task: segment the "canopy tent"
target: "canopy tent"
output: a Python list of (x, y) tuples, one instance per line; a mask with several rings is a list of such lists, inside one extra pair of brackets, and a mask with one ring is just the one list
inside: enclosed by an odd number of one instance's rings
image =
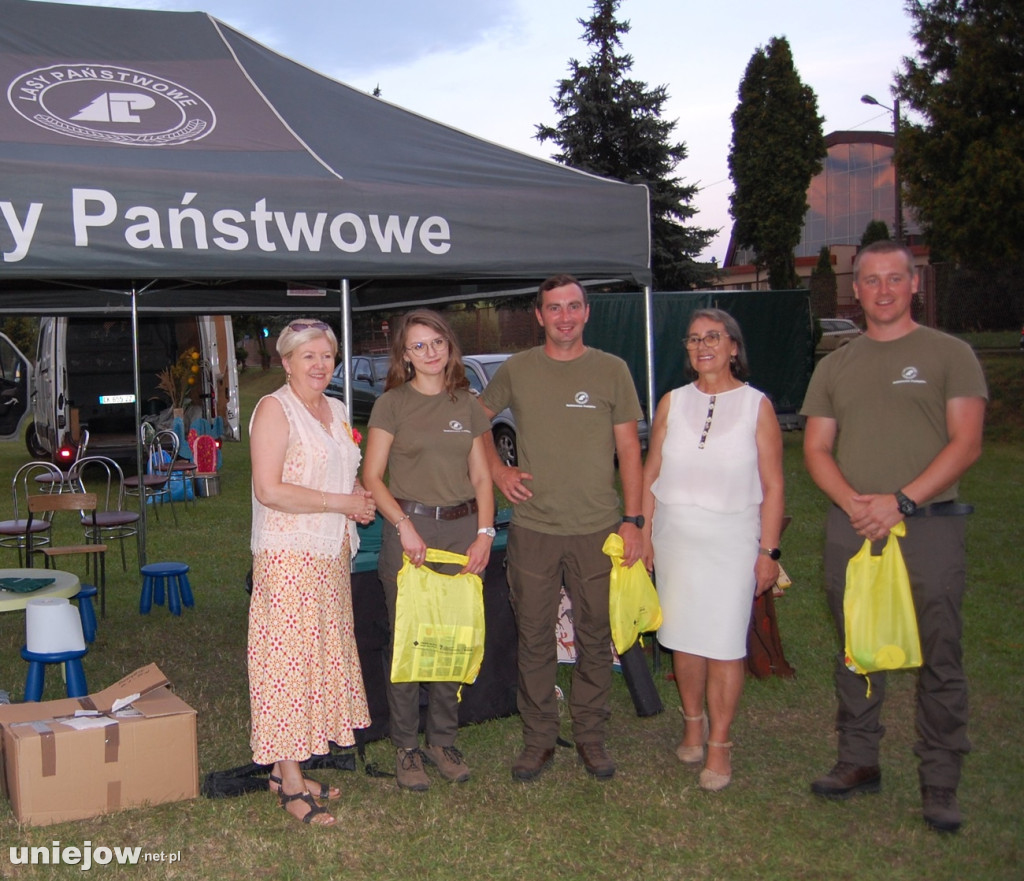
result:
[(126, 309), (124, 292), (135, 289), (142, 311), (187, 308), (221, 311), (296, 311), (296, 302), (339, 288), (341, 279), (351, 279), (370, 303), (374, 284), (402, 279), (474, 282), (540, 279), (555, 271), (649, 283), (648, 195), (646, 188), (610, 181), (503, 148), (429, 120), (327, 78), (266, 48), (205, 13), (165, 12), (0, 0), (0, 80), (7, 100), (0, 99), (0, 300), (8, 311), (47, 314), (87, 308)]
[(14, 0), (0, 0), (0, 207), (0, 309), (7, 314), (131, 313), (136, 333), (139, 314), (184, 310), (200, 313), (340, 311), (344, 359), (350, 358), (352, 290), (360, 306), (395, 300), (387, 285), (416, 280), (436, 303), (440, 286), (454, 298), (481, 299), (478, 286), (540, 280), (553, 272), (633, 281), (649, 290), (649, 217), (647, 188), (606, 180), (497, 146), (345, 86), (272, 51), (207, 14), (77, 6)]

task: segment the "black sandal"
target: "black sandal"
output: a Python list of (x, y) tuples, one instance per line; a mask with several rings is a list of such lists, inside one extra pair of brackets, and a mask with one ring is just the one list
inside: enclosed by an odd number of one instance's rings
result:
[[(314, 795), (314, 797), (323, 800), (332, 800), (330, 793), (332, 788), (327, 784), (313, 781), (320, 787), (319, 794)], [(276, 791), (279, 795), (283, 789), (282, 779), (270, 773), (269, 778), (269, 783), (276, 784), (278, 788)], [(338, 794), (333, 799), (341, 798), (340, 790)], [(310, 778), (303, 778), (308, 781)]]
[[(304, 802), (309, 808), (308, 812), (301, 817), (301, 821), (306, 824), (312, 824), (312, 818), (320, 814), (328, 814), (334, 820), (333, 815), (330, 815), (327, 809), (317, 804), (310, 793), (306, 791), (302, 791), (294, 794), (286, 794), (282, 792), (278, 794), (281, 808), (287, 811), (287, 805), (296, 800)], [(314, 824), (326, 826), (335, 825), (333, 823)]]

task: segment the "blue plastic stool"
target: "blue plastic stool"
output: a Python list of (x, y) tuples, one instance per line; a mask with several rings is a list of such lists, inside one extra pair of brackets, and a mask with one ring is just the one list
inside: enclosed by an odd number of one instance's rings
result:
[(187, 564), (174, 562), (148, 564), (140, 568), (144, 577), (140, 601), (140, 614), (148, 614), (153, 604), (163, 605), (165, 586), (167, 593), (167, 603), (169, 611), (175, 615), (181, 616), (182, 605), (193, 608), (194, 600), (187, 573), (191, 570)]
[(98, 594), (97, 586), (82, 584), (79, 592), (71, 599), (78, 600), (78, 608), (82, 625), (84, 639), (89, 643), (94, 642), (97, 630), (97, 623), (92, 598)]
[(81, 659), (86, 654), (87, 650), (46, 653), (31, 652), (24, 645), (21, 650), (21, 657), (29, 663), (24, 698), (26, 702), (38, 702), (42, 699), (45, 677), (45, 665), (64, 662), (67, 697), (84, 697), (89, 695)]

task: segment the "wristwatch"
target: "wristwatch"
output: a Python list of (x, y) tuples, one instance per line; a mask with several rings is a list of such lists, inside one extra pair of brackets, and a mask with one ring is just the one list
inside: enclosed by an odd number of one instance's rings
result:
[(781, 549), (777, 547), (770, 548), (759, 547), (759, 554), (767, 556), (774, 561), (778, 561), (782, 555)]
[(905, 517), (913, 516), (917, 510), (917, 504), (900, 490), (895, 492), (895, 496), (900, 513)]
[(488, 526), (478, 529), (478, 535), (485, 535), (493, 539), (496, 537), (496, 528)]
[(622, 523), (630, 523), (634, 525), (639, 529), (643, 529), (645, 523), (645, 519), (643, 515), (639, 515), (635, 516), (622, 516)]

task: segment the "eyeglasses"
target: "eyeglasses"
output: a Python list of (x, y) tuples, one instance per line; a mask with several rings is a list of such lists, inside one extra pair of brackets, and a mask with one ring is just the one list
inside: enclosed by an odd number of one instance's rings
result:
[(323, 331), (329, 329), (329, 325), (326, 323), (318, 321), (313, 321), (311, 322), (293, 322), (288, 325), (289, 329), (299, 332), (314, 329)]
[(695, 334), (685, 337), (683, 341), (687, 349), (696, 349), (702, 343), (708, 348), (716, 348), (719, 344), (723, 336), (728, 338), (729, 334), (717, 331), (709, 331), (702, 337)]
[(418, 342), (406, 347), (406, 350), (419, 357), (425, 356), (428, 349), (433, 352), (439, 352), (445, 350), (448, 345), (448, 340), (441, 338), (434, 338), (436, 339), (424, 342)]

